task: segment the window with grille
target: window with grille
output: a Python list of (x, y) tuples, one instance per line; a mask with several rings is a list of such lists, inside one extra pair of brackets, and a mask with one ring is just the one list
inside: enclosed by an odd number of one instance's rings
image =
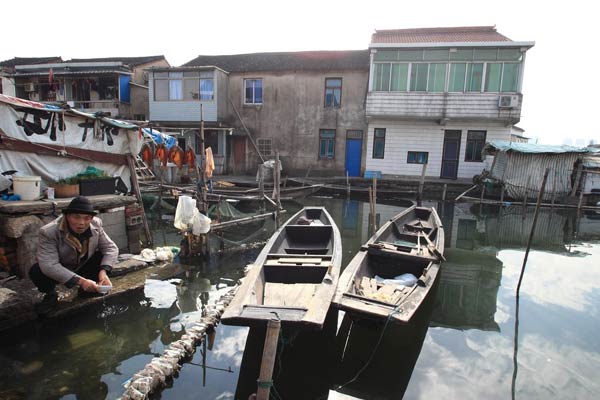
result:
[(257, 145), (260, 153), (264, 156), (268, 156), (272, 155), (272, 139), (270, 138), (258, 138), (257, 141)]

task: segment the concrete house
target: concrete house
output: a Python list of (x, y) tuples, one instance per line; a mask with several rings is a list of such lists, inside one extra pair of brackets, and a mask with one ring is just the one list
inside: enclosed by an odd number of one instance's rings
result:
[(423, 164), (427, 164), (426, 176), (451, 179), (472, 177), (482, 171), (485, 161), (481, 151), (485, 143), (494, 140), (510, 141), (512, 136), (521, 141), (523, 131), (515, 126), (519, 122), (523, 98), (522, 89), (526, 53), (535, 43), (513, 41), (496, 31), (495, 26), (471, 27), (377, 30), (372, 36), (370, 46), (370, 68), (366, 112), (368, 127), (366, 159), (366, 169), (384, 174), (403, 176), (416, 176), (422, 173)]
[[(260, 160), (255, 145), (264, 159), (273, 159), (277, 150), (287, 173), (304, 173), (311, 167), (311, 175), (344, 174), (347, 168), (352, 175), (360, 175), (365, 150), (364, 137), (366, 132), (365, 109), (369, 62), (368, 50), (354, 51), (323, 51), (243, 54), (236, 55), (200, 56), (177, 68), (150, 70), (151, 85), (150, 112), (151, 122), (165, 126), (198, 127), (200, 119), (200, 104), (202, 104), (206, 143), (212, 147), (218, 173), (254, 173)], [(189, 140), (195, 140), (195, 135), (190, 135)], [(246, 133), (247, 127), (252, 139)]]
[(153, 66), (170, 66), (163, 55), (143, 57), (123, 57), (63, 60), (59, 58), (37, 59), (16, 58), (2, 62), (2, 88), (4, 94), (29, 100), (45, 102), (66, 102), (74, 108), (93, 113), (100, 111), (117, 118), (146, 120), (148, 115), (148, 78), (143, 69)]

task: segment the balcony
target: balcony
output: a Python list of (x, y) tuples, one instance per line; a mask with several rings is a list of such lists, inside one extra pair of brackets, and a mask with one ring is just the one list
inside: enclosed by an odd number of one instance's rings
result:
[[(522, 94), (482, 93), (433, 93), (411, 92), (369, 92), (367, 97), (366, 110), (367, 118), (391, 119), (400, 120), (433, 120), (443, 124), (448, 121), (454, 120), (467, 121), (490, 121), (503, 122), (507, 124), (515, 124), (519, 122), (520, 118), (522, 99)], [(500, 96), (506, 96), (512, 99), (504, 98), (500, 106)]]

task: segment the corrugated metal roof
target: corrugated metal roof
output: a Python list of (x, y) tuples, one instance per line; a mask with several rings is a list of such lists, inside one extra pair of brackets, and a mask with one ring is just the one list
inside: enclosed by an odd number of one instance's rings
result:
[(431, 43), (450, 42), (454, 43), (459, 42), (510, 42), (511, 40), (505, 36), (497, 32), (495, 26), (474, 26), (470, 27), (449, 27), (427, 28), (384, 30), (376, 30), (371, 39), (371, 43)]
[(229, 72), (285, 71), (294, 70), (325, 70), (329, 71), (336, 70), (369, 70), (369, 50), (352, 50), (350, 51), (317, 51), (243, 54), (231, 55), (201, 55), (183, 65), (184, 67), (195, 66), (215, 66)]
[(594, 153), (599, 151), (599, 149), (595, 149), (588, 147), (579, 147), (564, 145), (549, 145), (529, 143), (522, 143), (502, 141), (491, 141), (485, 145), (484, 152), (493, 152), (497, 151), (508, 152), (531, 153), (541, 154), (548, 153), (560, 154), (563, 153)]

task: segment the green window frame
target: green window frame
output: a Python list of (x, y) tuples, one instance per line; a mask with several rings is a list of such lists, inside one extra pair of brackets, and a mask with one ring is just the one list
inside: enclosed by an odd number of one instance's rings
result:
[(482, 90), (483, 71), (484, 67), (484, 63), (468, 63), (467, 73), (466, 92), (481, 92)]
[(333, 129), (321, 129), (319, 132), (319, 159), (334, 159), (335, 155), (335, 137), (336, 131)]
[(500, 92), (500, 87), (502, 75), (502, 63), (487, 63), (486, 68), (485, 81), (484, 92)]
[(427, 91), (427, 82), (429, 67), (429, 63), (411, 63), (410, 82), (410, 92), (419, 91)]
[(429, 67), (428, 88), (428, 92), (444, 92), (446, 84), (446, 73), (447, 63), (431, 63)]
[(467, 63), (450, 63), (450, 75), (449, 79), (448, 92), (463, 92), (465, 87), (465, 83), (466, 69)]
[(383, 159), (385, 152), (385, 146), (386, 128), (374, 128), (374, 135), (373, 144), (372, 159)]
[(478, 130), (469, 130), (467, 134), (466, 148), (465, 153), (465, 162), (483, 162), (483, 158), (482, 151), (486, 141), (486, 131)]
[(518, 88), (519, 73), (520, 69), (520, 64), (516, 63), (504, 63), (503, 68), (503, 72), (502, 83), (500, 91), (503, 92), (517, 92)]
[(390, 91), (407, 91), (408, 85), (408, 77), (409, 63), (393, 63), (391, 69), (391, 74)]

